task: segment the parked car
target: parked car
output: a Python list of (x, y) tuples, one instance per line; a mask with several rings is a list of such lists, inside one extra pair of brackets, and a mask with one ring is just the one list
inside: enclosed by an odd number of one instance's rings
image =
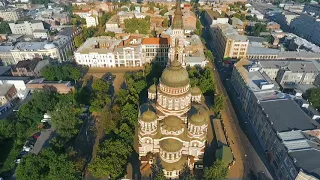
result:
[(196, 164), (195, 167), (195, 169), (203, 169), (203, 165), (201, 164)]
[(38, 132), (32, 135), (32, 136), (34, 139), (38, 139), (41, 134), (41, 132)]
[(23, 151), (29, 152), (33, 147), (34, 143), (33, 143), (29, 141), (27, 141), (23, 147)]
[(15, 163), (19, 164), (20, 163), (23, 156), (29, 153), (27, 151), (23, 151), (21, 152), (20, 152), (15, 161)]

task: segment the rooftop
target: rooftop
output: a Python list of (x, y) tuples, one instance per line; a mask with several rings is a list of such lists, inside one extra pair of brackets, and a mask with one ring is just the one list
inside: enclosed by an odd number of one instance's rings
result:
[(159, 44), (168, 45), (170, 42), (170, 38), (145, 38), (142, 40), (142, 44)]
[(297, 161), (295, 163), (297, 167), (301, 168), (306, 171), (310, 174), (318, 178), (320, 178), (320, 165), (319, 161), (320, 157), (320, 151), (316, 149), (308, 149), (310, 150), (288, 152), (290, 153), (288, 154)]
[(12, 86), (15, 86), (12, 84), (1, 84), (0, 87), (0, 96), (2, 96), (6, 95), (6, 94)]
[(120, 39), (116, 39), (108, 36), (106, 37), (95, 37), (87, 39), (84, 44), (80, 47), (78, 49), (76, 52), (77, 53), (85, 54), (92, 53), (106, 54), (112, 52), (115, 48), (115, 47), (119, 45), (121, 41)]
[(291, 99), (281, 99), (276, 100), (271, 100), (259, 102), (263, 110), (266, 114), (271, 123), (272, 124), (274, 129), (279, 132), (295, 130), (311, 130), (316, 128), (318, 124), (310, 119), (310, 117), (305, 114), (301, 108)]
[(259, 61), (259, 63), (260, 67), (268, 69), (282, 69), (294, 72), (310, 72), (310, 73), (314, 72), (318, 72), (318, 70), (312, 61), (301, 61), (297, 60), (299, 61)]
[(11, 67), (9, 66), (0, 66), (0, 75), (4, 74), (6, 72), (11, 70)]
[(219, 28), (222, 32), (226, 38), (232, 39), (236, 41), (248, 41), (248, 40), (247, 36), (241, 35), (237, 34), (239, 33), (229, 24), (227, 23), (225, 24), (219, 24), (211, 26), (214, 27), (216, 26), (219, 27)]
[(211, 10), (212, 9), (206, 9), (206, 11), (209, 15), (211, 18), (212, 19), (223, 18), (223, 16), (221, 16), (219, 12)]
[(10, 52), (10, 50), (14, 49), (14, 46), (0, 46), (0, 52)]
[(26, 68), (28, 70), (32, 70), (30, 71), (34, 70), (34, 69), (37, 65), (40, 60), (41, 59), (36, 59), (32, 60), (27, 60), (19, 61), (15, 66), (15, 68)]

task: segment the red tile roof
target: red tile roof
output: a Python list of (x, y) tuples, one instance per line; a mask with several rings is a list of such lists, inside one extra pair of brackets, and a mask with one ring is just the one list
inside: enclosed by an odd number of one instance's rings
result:
[(142, 42), (142, 44), (169, 44), (170, 42), (170, 38), (144, 38)]

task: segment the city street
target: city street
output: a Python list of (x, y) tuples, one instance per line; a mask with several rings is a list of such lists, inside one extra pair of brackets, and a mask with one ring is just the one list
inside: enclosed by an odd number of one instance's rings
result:
[[(264, 163), (265, 161), (268, 167), (268, 164), (266, 158), (257, 138), (252, 129), (248, 124), (245, 116), (239, 116), (239, 112), (241, 112), (241, 105), (233, 102), (233, 97), (229, 100), (230, 91), (232, 90), (230, 86), (225, 86), (226, 82), (230, 77), (232, 69), (228, 68), (224, 68), (221, 64), (222, 58), (217, 56), (214, 50), (212, 41), (210, 37), (207, 36), (203, 38), (206, 40), (206, 46), (214, 53), (215, 57), (215, 64), (210, 63), (210, 66), (213, 70), (215, 77), (217, 88), (217, 93), (220, 94), (222, 93), (226, 98), (226, 102), (224, 110), (221, 112), (223, 121), (226, 127), (227, 134), (232, 143), (230, 146), (233, 150), (236, 161), (235, 165), (231, 167), (229, 174), (229, 178), (252, 179), (257, 179), (257, 176), (264, 176), (268, 179), (273, 179), (272, 175), (269, 172)], [(203, 29), (203, 34), (208, 35), (208, 28)], [(235, 112), (234, 107), (236, 110)]]

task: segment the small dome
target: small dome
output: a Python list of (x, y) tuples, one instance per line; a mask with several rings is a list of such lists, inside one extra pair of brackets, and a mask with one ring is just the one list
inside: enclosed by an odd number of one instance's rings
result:
[(170, 66), (166, 67), (163, 72), (161, 76), (161, 83), (169, 87), (182, 87), (188, 85), (189, 83), (190, 82), (188, 73), (186, 69), (182, 67), (181, 63), (179, 61), (175, 60), (176, 61), (171, 62)]
[(168, 131), (177, 131), (182, 129), (183, 127), (184, 129), (184, 124), (182, 120), (176, 116), (171, 115), (163, 119), (161, 123), (161, 127)]
[(191, 91), (191, 95), (201, 95), (202, 93), (200, 89), (200, 87), (199, 89), (196, 85), (195, 87), (193, 87), (189, 90)]
[(50, 43), (51, 44), (46, 44), (44, 45), (44, 49), (48, 49), (46, 50), (51, 49), (52, 49), (56, 47), (54, 44)]
[(157, 89), (155, 84), (154, 84), (150, 86), (148, 90), (150, 93), (156, 93), (156, 89)]
[(165, 151), (170, 152), (176, 152), (182, 149), (183, 145), (184, 144), (179, 141), (175, 139), (166, 139), (161, 141), (160, 142), (160, 148)]
[(203, 115), (198, 112), (198, 113), (195, 114), (190, 117), (189, 122), (190, 123), (197, 126), (201, 126), (207, 124), (208, 124), (207, 120)]
[(154, 121), (158, 118), (157, 115), (152, 111), (148, 110), (144, 112), (141, 116), (141, 120), (145, 122), (150, 122)]

